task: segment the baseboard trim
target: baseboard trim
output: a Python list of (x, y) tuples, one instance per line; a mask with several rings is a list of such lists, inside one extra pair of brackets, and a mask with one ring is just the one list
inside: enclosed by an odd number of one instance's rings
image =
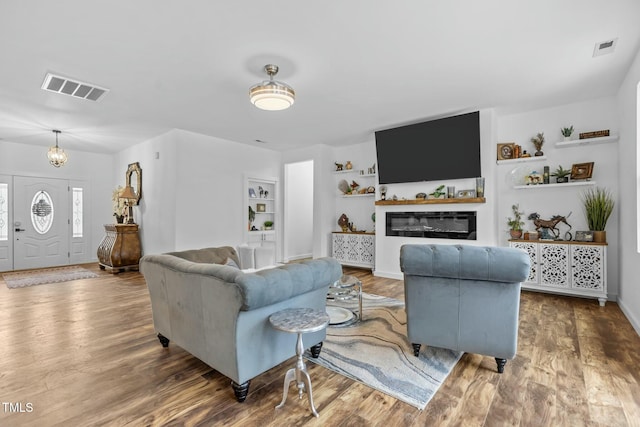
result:
[(634, 317), (632, 312), (629, 310), (625, 304), (623, 299), (619, 298), (618, 297), (617, 302), (617, 303), (621, 310), (633, 327), (638, 335), (640, 336), (640, 320)]
[(373, 270), (373, 275), (377, 277), (381, 277), (399, 280), (403, 280), (404, 278), (403, 273), (387, 272), (382, 271), (378, 270)]
[(312, 258), (313, 258), (313, 254), (311, 253), (307, 253), (309, 254), (294, 255), (296, 256), (287, 257), (285, 261), (286, 262), (294, 261), (303, 259)]

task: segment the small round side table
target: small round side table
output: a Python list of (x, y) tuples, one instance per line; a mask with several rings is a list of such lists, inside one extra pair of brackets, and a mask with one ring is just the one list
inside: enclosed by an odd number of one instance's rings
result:
[(302, 395), (306, 390), (313, 415), (319, 417), (313, 402), (311, 380), (309, 375), (306, 369), (306, 365), (303, 358), (304, 348), (302, 340), (302, 334), (319, 331), (327, 327), (329, 323), (329, 317), (327, 313), (323, 311), (309, 308), (296, 308), (292, 309), (287, 309), (274, 313), (269, 317), (269, 321), (274, 328), (278, 330), (290, 333), (297, 333), (296, 353), (297, 357), (296, 367), (288, 370), (285, 376), (284, 383), (283, 398), (280, 404), (276, 406), (276, 409), (282, 408), (286, 401), (290, 383), (295, 380), (298, 388), (299, 399), (303, 398)]

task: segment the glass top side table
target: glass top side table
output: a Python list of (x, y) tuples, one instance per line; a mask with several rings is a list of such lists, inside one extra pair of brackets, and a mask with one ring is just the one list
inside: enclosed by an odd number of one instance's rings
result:
[[(362, 283), (357, 277), (350, 275), (343, 275), (341, 278), (330, 285), (327, 296), (327, 300), (340, 301), (345, 301), (352, 300), (357, 298), (358, 304), (357, 320), (362, 321)], [(340, 323), (338, 322), (330, 321), (332, 325)]]

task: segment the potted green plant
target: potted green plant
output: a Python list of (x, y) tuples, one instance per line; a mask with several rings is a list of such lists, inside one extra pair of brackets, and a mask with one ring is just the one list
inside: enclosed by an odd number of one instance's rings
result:
[(541, 156), (545, 154), (541, 151), (541, 149), (545, 140), (543, 132), (539, 132), (535, 137), (531, 138), (531, 141), (536, 149), (534, 156)]
[(555, 172), (554, 172), (550, 175), (556, 177), (556, 182), (559, 183), (565, 183), (569, 181), (568, 175), (570, 175), (572, 171), (564, 169), (561, 165), (559, 165)]
[(264, 225), (265, 230), (271, 230), (273, 227), (273, 221), (266, 221), (265, 220)]
[(585, 191), (582, 195), (582, 199), (589, 230), (593, 231), (594, 235), (594, 242), (606, 243), (606, 233), (605, 228), (608, 220), (613, 210), (615, 203), (610, 192), (602, 188), (596, 187)]
[(571, 138), (571, 136), (574, 130), (573, 126), (572, 125), (569, 128), (565, 127), (561, 128), (561, 132), (564, 137), (565, 140), (570, 140)]
[(522, 220), (522, 215), (525, 213), (519, 211), (519, 204), (514, 204), (516, 205), (512, 205), (512, 209), (514, 217), (513, 218), (509, 217), (508, 220), (508, 225), (510, 229), (510, 235), (512, 239), (518, 239), (522, 237), (522, 226), (525, 224)]

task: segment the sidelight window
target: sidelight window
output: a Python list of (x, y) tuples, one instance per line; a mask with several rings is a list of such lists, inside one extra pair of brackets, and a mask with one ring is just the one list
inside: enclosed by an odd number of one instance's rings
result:
[(83, 188), (72, 188), (72, 227), (73, 237), (78, 238), (83, 237)]
[(0, 241), (4, 241), (8, 240), (8, 232), (9, 228), (8, 219), (8, 183), (0, 183)]

